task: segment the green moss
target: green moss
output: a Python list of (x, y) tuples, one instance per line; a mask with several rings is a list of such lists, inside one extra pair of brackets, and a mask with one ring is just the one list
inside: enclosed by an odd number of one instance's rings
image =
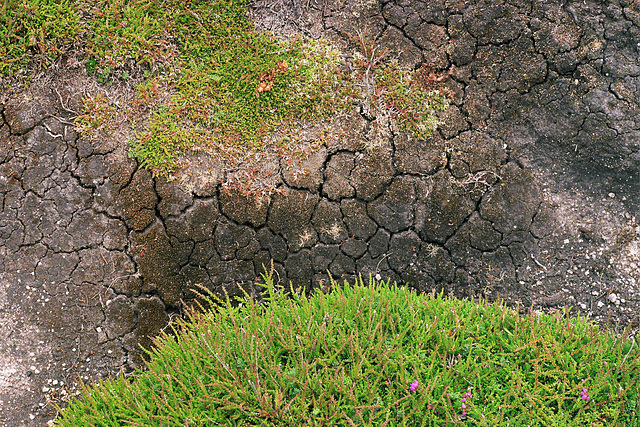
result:
[[(96, 138), (115, 127), (115, 116), (126, 117), (136, 136), (130, 140), (130, 154), (156, 174), (169, 174), (177, 168), (180, 156), (190, 151), (206, 153), (223, 161), (229, 168), (271, 143), (281, 153), (297, 150), (296, 128), (300, 123), (324, 120), (349, 111), (356, 105), (367, 104), (375, 110), (374, 126), (388, 126), (390, 120), (397, 122), (401, 129), (426, 139), (436, 127), (433, 112), (447, 108), (446, 98), (432, 88), (416, 84), (416, 72), (404, 71), (377, 52), (362, 35), (358, 40), (362, 53), (350, 69), (338, 51), (322, 40), (315, 41), (299, 37), (283, 39), (256, 29), (247, 16), (247, 0), (181, 1), (122, 0), (89, 2), (85, 0), (56, 2), (38, 0), (4, 1), (3, 7), (7, 12), (0, 20), (1, 48), (0, 71), (9, 74), (39, 58), (55, 58), (64, 53), (80, 55), (88, 73), (105, 85), (117, 79), (144, 76), (143, 83), (138, 85), (136, 99), (124, 105), (111, 103), (103, 97), (89, 96), (76, 122), (86, 137)], [(281, 138), (270, 139), (277, 129)], [(70, 53), (71, 45), (82, 49)]]
[[(198, 15), (208, 24), (202, 26), (203, 33), (192, 34), (187, 28), (182, 28), (180, 42), (186, 51), (179, 68), (178, 77), (170, 83), (171, 90), (176, 93), (166, 107), (154, 111), (148, 127), (139, 137), (132, 147), (132, 154), (156, 171), (172, 170), (172, 161), (185, 150), (205, 151), (217, 156), (222, 156), (230, 165), (238, 160), (235, 148), (242, 148), (247, 151), (258, 149), (277, 126), (289, 124), (296, 120), (311, 120), (326, 117), (332, 112), (347, 107), (349, 99), (346, 86), (342, 84), (337, 66), (337, 53), (324, 44), (318, 42), (311, 44), (300, 41), (281, 41), (268, 34), (249, 30), (249, 22), (235, 9), (230, 7), (216, 10), (199, 11)], [(159, 146), (173, 147), (171, 151), (157, 152)], [(231, 3), (235, 8), (239, 3)]]
[[(276, 127), (291, 124), (297, 120), (312, 120), (325, 117), (350, 105), (350, 90), (338, 70), (337, 52), (324, 43), (299, 40), (281, 40), (267, 33), (256, 31), (246, 15), (247, 2), (235, 0), (220, 0), (213, 2), (165, 2), (161, 11), (148, 6), (146, 2), (132, 2), (125, 7), (120, 4), (111, 6), (110, 10), (94, 15), (91, 25), (93, 35), (88, 39), (87, 48), (96, 63), (94, 67), (100, 77), (132, 60), (139, 64), (149, 64), (156, 77), (161, 79), (165, 92), (173, 94), (166, 103), (153, 109), (147, 119), (133, 109), (129, 112), (132, 118), (146, 121), (146, 125), (132, 142), (130, 153), (156, 173), (170, 173), (175, 169), (177, 158), (187, 150), (202, 151), (223, 159), (230, 167), (247, 153), (259, 148)], [(148, 84), (138, 86), (138, 99), (148, 97)], [(93, 115), (92, 111), (86, 110), (83, 115)], [(126, 23), (113, 19), (114, 14)], [(164, 50), (153, 47), (157, 45), (165, 46)], [(164, 22), (152, 25), (146, 23)]]
[(87, 32), (85, 47), (86, 53), (103, 68), (101, 73), (106, 74), (110, 70), (130, 63), (151, 65), (157, 62), (170, 59), (172, 55), (173, 48), (170, 38), (170, 29), (167, 24), (173, 11), (173, 4), (146, 0), (117, 0), (112, 1), (82, 2), (82, 7), (88, 12), (90, 17), (85, 28)]
[(82, 30), (78, 10), (78, 4), (68, 0), (57, 1), (47, 0), (2, 0), (0, 7), (0, 74), (12, 74), (22, 67), (26, 66), (29, 61), (43, 62), (47, 59), (54, 58), (65, 52), (72, 43), (78, 39)]

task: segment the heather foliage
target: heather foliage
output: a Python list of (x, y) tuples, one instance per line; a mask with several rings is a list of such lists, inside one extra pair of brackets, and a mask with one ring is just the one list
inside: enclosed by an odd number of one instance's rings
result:
[(331, 284), (332, 290), (308, 296), (276, 288), (268, 275), (264, 281), (264, 301), (246, 298), (239, 302), (222, 301), (203, 312), (193, 312), (189, 320), (176, 325), (176, 334), (159, 336), (146, 371), (138, 372), (132, 381), (119, 377), (85, 389), (82, 396), (60, 415), (56, 425), (67, 426), (163, 425), (312, 426), (625, 426), (639, 425), (640, 352), (633, 339), (608, 334), (579, 316), (535, 314), (521, 315), (499, 303), (492, 304), (454, 299), (438, 294), (424, 294), (384, 283)]

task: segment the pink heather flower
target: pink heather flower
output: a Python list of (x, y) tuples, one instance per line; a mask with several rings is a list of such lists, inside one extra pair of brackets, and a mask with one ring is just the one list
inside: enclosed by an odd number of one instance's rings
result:
[(461, 399), (461, 406), (462, 412), (460, 416), (460, 419), (465, 419), (467, 414), (466, 410), (467, 408), (466, 404), (464, 403), (468, 400), (472, 399), (472, 395), (471, 392), (466, 392)]
[(411, 392), (415, 392), (417, 389), (419, 385), (419, 381), (417, 380), (410, 385), (410, 390)]
[(590, 398), (588, 395), (588, 390), (585, 388), (584, 387), (580, 393), (580, 398), (588, 402)]

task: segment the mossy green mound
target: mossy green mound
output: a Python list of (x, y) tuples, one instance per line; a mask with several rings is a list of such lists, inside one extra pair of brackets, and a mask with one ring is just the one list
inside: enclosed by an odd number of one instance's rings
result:
[(165, 335), (158, 339), (146, 372), (138, 372), (132, 381), (120, 377), (83, 390), (83, 395), (61, 414), (57, 426), (203, 426), (218, 425), (259, 426), (434, 426), (457, 425), (482, 426), (639, 426), (640, 352), (634, 341), (604, 333), (581, 317), (538, 314), (523, 316), (501, 304), (490, 304), (446, 298), (441, 295), (418, 295), (413, 291), (376, 283), (335, 286), (333, 291), (308, 297), (276, 291), (267, 277), (264, 305), (246, 298), (238, 308), (228, 301), (220, 308), (193, 315), (189, 321), (180, 324), (176, 337)]
[(130, 141), (130, 154), (156, 174), (168, 175), (178, 168), (180, 156), (189, 152), (205, 153), (218, 159), (229, 169), (248, 159), (258, 162), (267, 147), (286, 158), (299, 151), (296, 129), (303, 123), (326, 120), (351, 111), (355, 105), (366, 105), (376, 126), (388, 126), (391, 119), (401, 128), (425, 139), (436, 128), (433, 112), (447, 108), (447, 98), (433, 88), (434, 77), (424, 70), (404, 71), (373, 47), (363, 34), (353, 36), (362, 53), (349, 66), (342, 55), (325, 41), (296, 37), (285, 39), (257, 30), (247, 15), (248, 0), (185, 1), (169, 0), (161, 2), (146, 0), (90, 1), (4, 0), (0, 17), (0, 74), (28, 74), (36, 66), (45, 66), (62, 57), (85, 66), (87, 72), (105, 87), (113, 83), (135, 86), (135, 98), (114, 100), (100, 91), (86, 96), (84, 110), (74, 119), (86, 138), (102, 138), (123, 122), (136, 134)]

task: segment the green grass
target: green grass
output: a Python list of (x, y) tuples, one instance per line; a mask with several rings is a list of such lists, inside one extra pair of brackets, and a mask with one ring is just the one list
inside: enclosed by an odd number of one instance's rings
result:
[(640, 425), (640, 350), (633, 340), (603, 332), (580, 316), (533, 314), (523, 316), (501, 304), (459, 300), (376, 283), (335, 286), (330, 293), (319, 292), (310, 297), (275, 289), (269, 277), (265, 277), (265, 305), (245, 298), (240, 306), (228, 301), (216, 309), (194, 313), (188, 321), (179, 324), (176, 336), (165, 334), (158, 338), (146, 371), (137, 372), (132, 381), (120, 377), (83, 389), (83, 395), (62, 412), (55, 425), (62, 426), (229, 426), (635, 426)]
[(135, 84), (136, 99), (120, 105), (98, 93), (87, 97), (84, 109), (75, 121), (86, 138), (101, 138), (115, 126), (115, 110), (125, 117), (136, 135), (131, 141), (130, 153), (155, 174), (168, 175), (177, 169), (181, 155), (190, 152), (206, 153), (220, 159), (230, 168), (247, 159), (258, 157), (268, 148), (285, 156), (299, 149), (298, 127), (303, 123), (324, 121), (351, 112), (358, 104), (370, 107), (375, 126), (386, 127), (392, 119), (402, 129), (421, 138), (427, 138), (437, 125), (433, 112), (447, 108), (447, 98), (436, 90), (432, 80), (420, 78), (420, 71), (402, 70), (362, 34), (352, 36), (360, 51), (350, 67), (343, 55), (325, 41), (296, 37), (284, 39), (256, 29), (247, 16), (248, 0), (166, 0), (161, 2), (148, 0), (86, 1), (3, 0), (0, 18), (0, 74), (26, 73), (34, 65), (45, 66), (62, 55), (72, 56), (83, 63), (87, 72), (106, 86), (116, 81)]

